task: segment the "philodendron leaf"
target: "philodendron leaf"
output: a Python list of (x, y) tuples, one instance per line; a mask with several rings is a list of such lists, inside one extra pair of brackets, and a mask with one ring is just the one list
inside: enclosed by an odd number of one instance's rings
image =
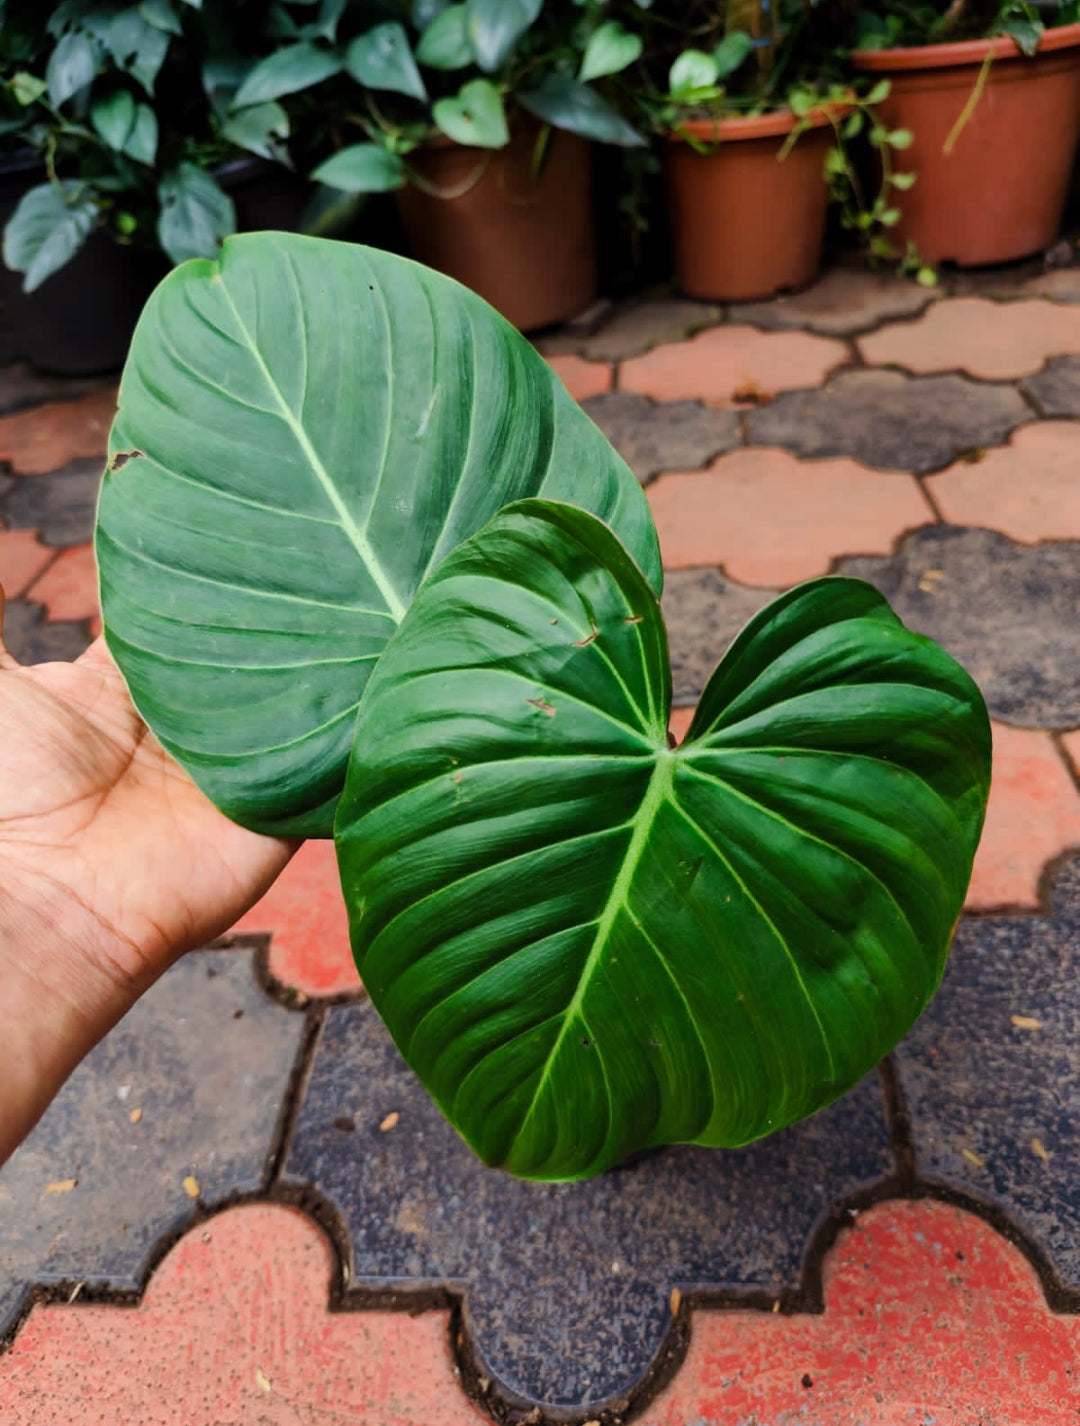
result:
[(872, 586), (828, 577), (783, 595), (748, 624), (710, 680), (684, 745), (667, 747), (671, 679), (663, 620), (651, 587), (609, 530), (580, 509), (532, 499), (504, 511), (445, 560), (423, 587), (367, 685), (335, 833), (355, 955), (366, 987), (402, 1052), (452, 1122), (486, 1163), (537, 1179), (584, 1178), (645, 1147), (672, 1142), (738, 1146), (815, 1112), (858, 1081), (908, 1029), (938, 984), (979, 838), (989, 783), (990, 729), (979, 690), (936, 644), (906, 630)]
[(99, 505), (96, 541), (106, 638), (143, 716), (166, 747), (231, 818), (261, 830), (328, 837), (347, 762), (356, 708), (371, 668), (427, 572), (509, 501), (538, 493), (586, 505), (616, 528), (658, 587), (661, 579), (655, 533), (643, 493), (631, 473), (531, 346), (481, 299), (449, 279), (392, 254), (298, 235), (267, 233), (228, 238), (220, 261), (191, 262), (168, 276), (148, 302), (130, 347)]

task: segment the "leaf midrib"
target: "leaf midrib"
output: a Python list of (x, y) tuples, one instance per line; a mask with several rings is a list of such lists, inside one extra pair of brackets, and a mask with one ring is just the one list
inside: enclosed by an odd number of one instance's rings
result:
[(625, 855), (598, 926), (591, 949), (582, 968), (574, 995), (562, 1015), (561, 1027), (548, 1053), (527, 1112), (513, 1140), (507, 1159), (526, 1130), (534, 1111), (544, 1092), (569, 1027), (576, 1015), (584, 1018), (581, 1008), (595, 969), (608, 943), (619, 912), (628, 909), (629, 893), (640, 862), (648, 846), (652, 829), (661, 806), (672, 798), (677, 755), (674, 750), (657, 750), (655, 766), (635, 820), (635, 826)]
[(356, 550), (387, 606), (387, 610), (396, 623), (400, 623), (407, 607), (397, 595), (365, 534), (351, 516), (335, 484), (316, 451), (302, 423), (291, 409), (268, 367), (227, 288), (223, 275), (218, 274), (222, 292), (247, 345), (278, 407), (280, 416), (289, 428), (338, 516), (342, 529)]

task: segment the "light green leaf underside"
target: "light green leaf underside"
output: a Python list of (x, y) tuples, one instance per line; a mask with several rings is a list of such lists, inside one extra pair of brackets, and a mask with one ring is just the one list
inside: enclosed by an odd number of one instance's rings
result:
[(355, 952), (364, 983), (404, 1054), (455, 1126), (485, 1161), (533, 1178), (582, 1178), (654, 1143), (742, 1144), (814, 1112), (858, 1081), (907, 1030), (937, 985), (979, 837), (989, 781), (989, 729), (983, 702), (968, 676), (934, 643), (906, 631), (874, 589), (856, 580), (824, 579), (784, 596), (749, 625), (709, 683), (687, 744), (667, 749), (670, 678), (662, 619), (652, 591), (608, 530), (583, 512), (535, 499), (509, 508), (449, 557), (420, 593), (368, 683), (335, 833)]
[(371, 667), (427, 572), (509, 501), (541, 493), (587, 506), (618, 531), (659, 588), (657, 543), (644, 497), (630, 472), (528, 343), (481, 300), (448, 279), (391, 254), (310, 238), (268, 232), (229, 239), (220, 262), (190, 262), (162, 282), (143, 313), (125, 370), (99, 506), (96, 541), (106, 637), (141, 712), (161, 741), (230, 817), (264, 831), (328, 836), (348, 757), (353, 716)]

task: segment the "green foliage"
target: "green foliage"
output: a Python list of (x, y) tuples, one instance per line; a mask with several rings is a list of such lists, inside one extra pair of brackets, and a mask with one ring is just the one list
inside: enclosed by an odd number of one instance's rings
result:
[(1002, 35), (1013, 38), (1024, 55), (1034, 54), (1045, 27), (1074, 23), (1080, 18), (1080, 9), (1075, 0), (1047, 0), (1037, 5), (1027, 0), (939, 0), (935, 3), (926, 0), (871, 0), (870, 5), (857, 8), (854, 24), (853, 49), (881, 49), (942, 43)]
[(152, 730), (230, 816), (264, 831), (335, 836), (355, 955), (367, 989), (403, 1053), (451, 1121), (486, 1162), (540, 1180), (587, 1177), (639, 1149), (667, 1142), (740, 1145), (816, 1111), (857, 1082), (906, 1031), (938, 984), (984, 817), (990, 770), (989, 720), (976, 686), (940, 647), (906, 630), (877, 591), (858, 580), (826, 578), (786, 593), (752, 619), (709, 680), (684, 745), (668, 748), (671, 684), (655, 532), (639, 485), (530, 346), (473, 294), (407, 261), (352, 246), (266, 233), (227, 240), (220, 262), (192, 262), (165, 280), (143, 315), (124, 375), (95, 535), (107, 642)]

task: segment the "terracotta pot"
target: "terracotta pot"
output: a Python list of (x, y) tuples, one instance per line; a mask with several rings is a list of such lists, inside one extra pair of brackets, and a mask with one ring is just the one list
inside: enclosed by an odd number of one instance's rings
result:
[[(913, 241), (923, 262), (950, 260), (968, 267), (1026, 257), (1053, 244), (1060, 227), (1080, 129), (1080, 23), (1045, 31), (1035, 57), (1025, 57), (1011, 39), (1001, 38), (904, 49), (859, 52), (853, 57), (858, 70), (890, 78), (893, 90), (880, 109), (887, 127), (909, 129), (915, 137), (910, 148), (896, 153), (897, 169), (918, 174), (913, 188), (893, 198), (904, 217), (892, 234), (900, 246)], [(948, 154), (944, 147), (973, 92), (982, 66), (992, 51), (984, 89)]]
[(410, 185), (396, 196), (413, 257), (471, 287), (523, 331), (544, 327), (579, 313), (595, 299), (597, 287), (595, 243), (591, 197), (591, 157), (588, 142), (572, 134), (553, 129), (539, 176), (532, 171), (538, 126), (521, 122), (506, 148), (492, 151), (465, 147), (438, 139), (410, 156), (410, 163), (420, 174), (425, 187)]
[[(786, 109), (754, 117), (688, 121), (668, 139), (666, 163), (675, 272), (679, 285), (690, 296), (719, 300), (750, 300), (802, 287), (811, 282), (819, 269), (829, 194), (824, 177), (825, 156), (834, 138), (827, 114), (817, 110), (811, 117), (813, 127), (801, 135), (786, 157), (780, 160), (780, 150), (797, 121)], [(680, 136), (716, 145), (708, 154), (699, 153)]]

